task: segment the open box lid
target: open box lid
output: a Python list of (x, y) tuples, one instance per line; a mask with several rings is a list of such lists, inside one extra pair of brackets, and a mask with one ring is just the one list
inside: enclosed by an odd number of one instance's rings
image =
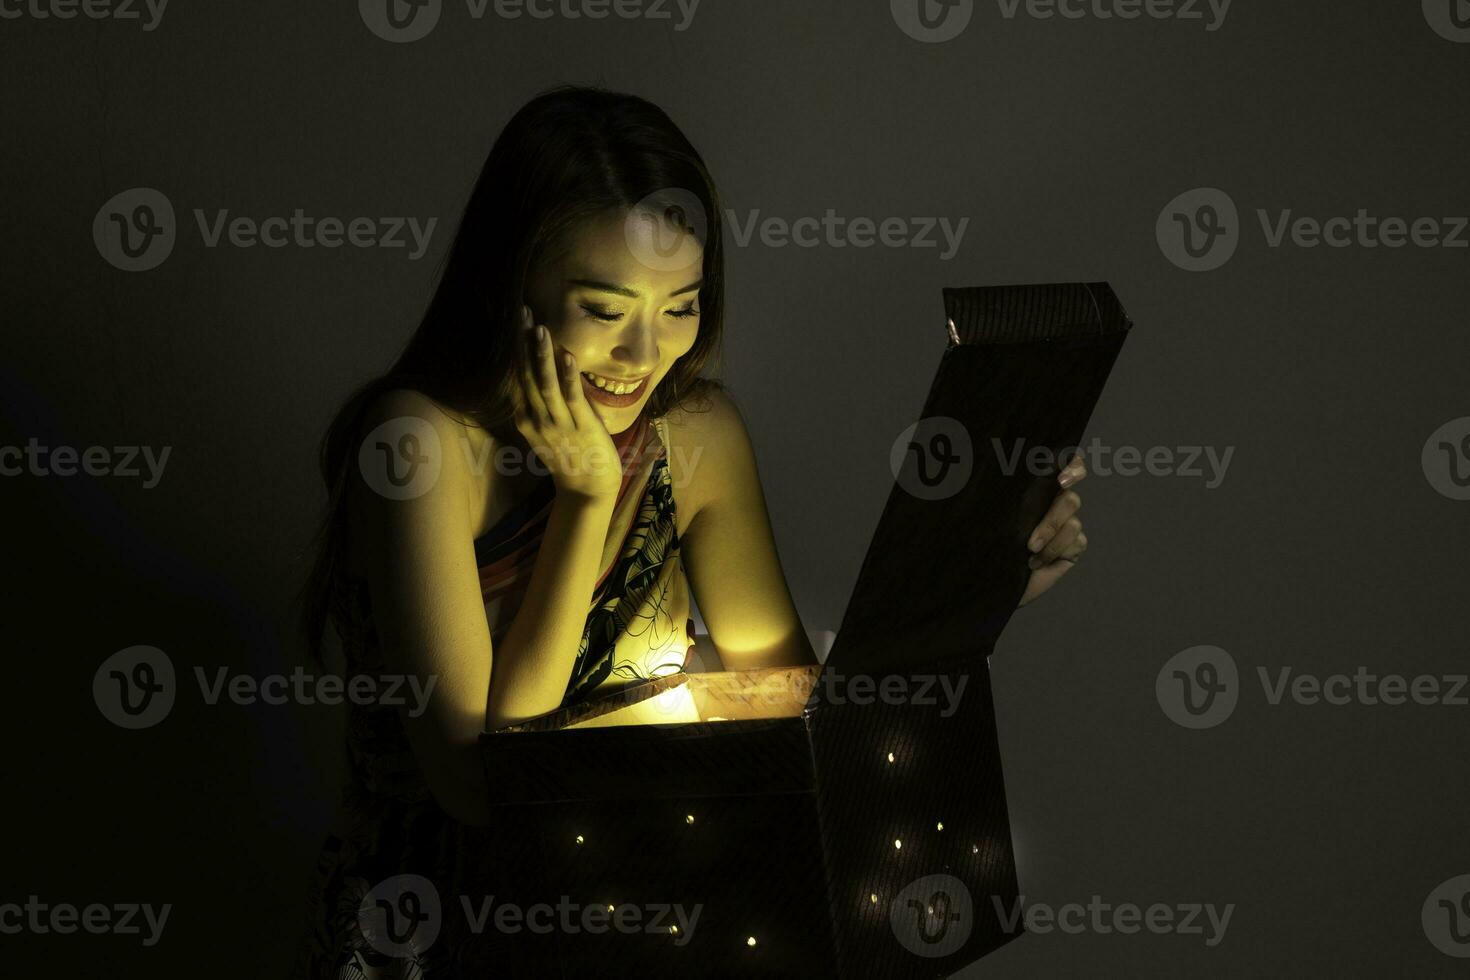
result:
[(826, 667), (847, 674), (909, 673), (968, 663), (988, 655), (1022, 595), (1029, 575), (1027, 539), (1058, 492), (1056, 476), (1068, 460), (1061, 452), (1076, 447), (1132, 322), (1107, 283), (1095, 282), (944, 289), (948, 343), (918, 421), (894, 443), (890, 460), (896, 479), (862, 565)]

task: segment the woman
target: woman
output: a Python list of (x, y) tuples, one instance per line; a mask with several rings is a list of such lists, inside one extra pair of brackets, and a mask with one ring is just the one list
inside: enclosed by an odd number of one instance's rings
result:
[[(329, 618), (342, 636), (347, 674), (405, 674), (436, 679), (425, 709), (353, 704), (348, 717), (349, 781), (337, 825), (320, 859), (314, 929), (298, 975), (324, 977), (447, 976), (446, 943), (395, 962), (361, 934), (357, 909), (379, 880), (409, 873), (448, 883), (463, 835), (489, 819), (476, 748), (479, 733), (532, 718), (627, 681), (683, 668), (690, 642), (689, 595), (692, 590), (723, 666), (732, 670), (816, 662), (779, 565), (751, 445), (739, 413), (719, 384), (699, 376), (721, 341), (723, 266), (719, 199), (700, 156), (660, 108), (632, 96), (566, 86), (536, 97), (516, 114), (495, 143), (466, 208), (436, 294), (412, 341), (388, 373), (359, 391), (340, 412), (323, 443), (322, 462), (331, 497), (320, 550), (307, 590), (306, 624), (314, 649)], [(1034, 570), (1023, 603), (1049, 588), (1085, 549), (1074, 491), (1065, 491), (1032, 538)], [(1063, 488), (1086, 475), (1076, 461), (1061, 476)]]

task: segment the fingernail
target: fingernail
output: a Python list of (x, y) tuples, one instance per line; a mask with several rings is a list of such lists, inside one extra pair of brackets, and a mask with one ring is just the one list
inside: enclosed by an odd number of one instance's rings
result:
[(544, 344), (547, 340), (548, 336), (547, 331), (544, 325), (536, 327), (536, 337), (539, 342)]
[(1033, 552), (1039, 552), (1043, 546), (1044, 542), (1040, 537), (1034, 537), (1028, 544), (1029, 550)]
[(1074, 475), (1070, 472), (1063, 472), (1059, 477), (1059, 482), (1061, 487), (1065, 488), (1071, 485), (1074, 480)]
[(1028, 567), (1032, 570), (1038, 569), (1042, 563), (1041, 559), (1038, 557), (1033, 557), (1028, 560)]

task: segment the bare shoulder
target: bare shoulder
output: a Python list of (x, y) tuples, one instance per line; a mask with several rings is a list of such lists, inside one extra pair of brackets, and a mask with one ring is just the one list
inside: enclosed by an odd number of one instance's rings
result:
[(382, 527), (385, 522), (458, 522), (469, 517), (475, 485), (462, 447), (471, 430), (456, 413), (420, 391), (402, 388), (384, 391), (365, 406), (358, 429), (357, 442), (349, 447), (349, 511), (352, 524)]
[(698, 394), (665, 416), (670, 473), (681, 512), (687, 511), (688, 521), (728, 489), (748, 469), (754, 467), (754, 454), (745, 421), (735, 400), (723, 387), (707, 383)]

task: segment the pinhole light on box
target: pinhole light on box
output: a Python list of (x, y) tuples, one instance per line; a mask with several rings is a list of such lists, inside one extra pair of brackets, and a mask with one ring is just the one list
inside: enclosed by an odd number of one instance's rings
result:
[(1055, 496), (1063, 450), (1077, 445), (1132, 323), (1107, 283), (1066, 283), (944, 289), (946, 319), (935, 332), (947, 342), (916, 428), (895, 446), (898, 477), (874, 533), (834, 643), (823, 666), (667, 676), (480, 738), (495, 818), (455, 890), (526, 908), (539, 904), (607, 905), (606, 929), (485, 930), (460, 942), (467, 976), (941, 977), (951, 975), (1018, 935), (1022, 927), (996, 912), (1013, 909), (1018, 890), (987, 660), (1029, 577), (1027, 539)]

